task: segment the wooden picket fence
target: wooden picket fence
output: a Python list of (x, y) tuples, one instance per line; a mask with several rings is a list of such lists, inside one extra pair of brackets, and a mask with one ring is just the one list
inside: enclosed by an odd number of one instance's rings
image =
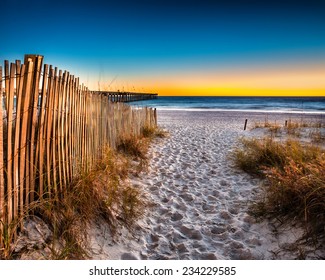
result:
[(0, 113), (0, 237), (4, 230), (8, 230), (10, 224), (21, 216), (31, 203), (46, 197), (56, 196), (63, 193), (71, 181), (82, 171), (90, 170), (96, 161), (103, 156), (104, 148), (108, 146), (115, 148), (117, 142), (122, 135), (139, 135), (144, 126), (156, 126), (156, 111), (149, 108), (133, 108), (122, 103), (113, 103), (105, 96), (91, 90), (79, 83), (79, 79), (69, 73), (43, 63), (43, 56), (35, 55), (26, 55), (23, 64), (18, 59), (13, 64), (6, 60), (4, 64), (4, 72), (0, 65), (0, 96), (1, 100)]

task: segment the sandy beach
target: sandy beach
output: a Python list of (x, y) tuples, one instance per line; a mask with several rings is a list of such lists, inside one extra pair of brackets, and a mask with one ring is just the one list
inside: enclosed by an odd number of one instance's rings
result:
[[(106, 226), (99, 221), (91, 229), (92, 259), (225, 259), (297, 259), (302, 249), (309, 260), (325, 255), (323, 251), (312, 248), (291, 245), (302, 235), (302, 230), (293, 224), (284, 226), (279, 230), (273, 221), (258, 222), (248, 214), (248, 205), (260, 192), (261, 181), (235, 168), (229, 156), (240, 137), (253, 136), (256, 132), (249, 130), (257, 120), (264, 121), (266, 117), (271, 121), (282, 123), (287, 119), (307, 120), (320, 118), (321, 116), (284, 114), (231, 112), (173, 111), (158, 111), (158, 125), (170, 133), (169, 138), (155, 139), (149, 151), (149, 169), (138, 177), (130, 178), (131, 182), (143, 191), (150, 205), (143, 218), (132, 233), (123, 228), (113, 241)], [(246, 117), (248, 121), (248, 128), (245, 132), (243, 128)]]

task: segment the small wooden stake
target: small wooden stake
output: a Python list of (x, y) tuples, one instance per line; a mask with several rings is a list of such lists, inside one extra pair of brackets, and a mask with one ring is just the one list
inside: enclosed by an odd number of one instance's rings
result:
[(246, 130), (247, 124), (248, 119), (245, 119), (244, 130)]

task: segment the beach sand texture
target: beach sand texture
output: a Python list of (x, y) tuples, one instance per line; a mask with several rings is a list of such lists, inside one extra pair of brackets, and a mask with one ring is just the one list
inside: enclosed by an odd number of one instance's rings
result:
[[(137, 229), (133, 234), (122, 232), (118, 242), (107, 241), (107, 237), (103, 236), (103, 226), (95, 227), (92, 240), (94, 250), (93, 259), (100, 259), (227, 259), (293, 259), (298, 258), (300, 247), (295, 248), (292, 243), (301, 236), (302, 230), (293, 225), (283, 226), (279, 232), (272, 221), (257, 222), (248, 212), (248, 202), (256, 197), (260, 190), (261, 181), (235, 168), (229, 156), (240, 136), (251, 136), (255, 132), (243, 129), (245, 119), (249, 118), (248, 127), (258, 120), (265, 121), (265, 115), (234, 112), (159, 111), (159, 125), (170, 132), (169, 138), (155, 140), (149, 152), (149, 169), (139, 177), (131, 178), (132, 183), (144, 191), (151, 205), (143, 220), (139, 222)], [(274, 119), (283, 123), (289, 116), (268, 114), (268, 120)], [(318, 254), (311, 248), (303, 247), (304, 252), (308, 258), (313, 258)]]

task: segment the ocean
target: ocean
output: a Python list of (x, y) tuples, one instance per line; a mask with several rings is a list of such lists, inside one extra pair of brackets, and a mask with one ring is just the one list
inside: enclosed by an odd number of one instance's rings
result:
[(177, 96), (158, 96), (157, 99), (133, 102), (128, 104), (141, 107), (144, 106), (156, 108), (159, 110), (177, 110), (200, 111), (239, 111), (262, 112), (296, 113), (325, 114), (325, 97), (199, 97), (195, 96), (191, 97)]

